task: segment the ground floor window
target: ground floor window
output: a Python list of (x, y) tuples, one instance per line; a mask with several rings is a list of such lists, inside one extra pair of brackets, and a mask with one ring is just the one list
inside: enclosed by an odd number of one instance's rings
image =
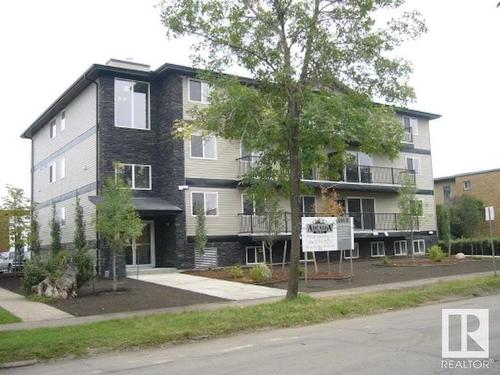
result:
[(407, 242), (404, 240), (396, 240), (398, 241), (394, 241), (394, 255), (399, 256), (407, 255)]
[(262, 247), (263, 246), (247, 246), (246, 249), (246, 263), (247, 265), (263, 263), (266, 261), (264, 251)]
[(378, 241), (374, 242), (371, 242), (371, 256), (374, 257), (378, 257), (385, 256), (385, 245), (383, 241)]
[[(354, 245), (354, 247), (352, 251), (352, 258), (355, 259), (359, 258), (359, 243), (355, 242)], [(350, 250), (346, 250), (344, 253), (345, 255), (345, 259), (350, 259), (350, 254), (351, 254)]]
[(414, 240), (413, 243), (413, 250), (414, 254), (425, 254), (426, 248), (425, 244), (425, 240), (421, 239), (417, 240)]

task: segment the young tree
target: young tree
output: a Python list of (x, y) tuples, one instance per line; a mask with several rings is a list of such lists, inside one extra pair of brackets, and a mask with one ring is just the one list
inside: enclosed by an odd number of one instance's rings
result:
[(15, 262), (22, 262), (24, 255), (23, 248), (28, 242), (28, 235), (30, 227), (29, 215), (30, 211), (30, 203), (28, 198), (26, 197), (23, 189), (15, 187), (11, 185), (6, 185), (7, 195), (2, 198), (2, 208), (7, 216), (8, 223), (9, 243), (10, 247), (14, 248), (15, 252)]
[(204, 209), (200, 207), (196, 210), (196, 221), (195, 244), (195, 250), (202, 256), (206, 247), (207, 242), (206, 223), (206, 217)]
[(40, 227), (38, 219), (38, 215), (36, 210), (34, 206), (31, 209), (31, 218), (29, 238), (29, 244), (31, 252), (36, 256), (39, 256), (41, 251), (40, 234)]
[(77, 194), (75, 205), (75, 223), (74, 242), (75, 250), (80, 251), (85, 250), (87, 245), (85, 231), (85, 223), (83, 209), (81, 205), (79, 196)]
[(484, 217), (484, 203), (479, 199), (469, 195), (463, 195), (452, 199), (449, 205), (451, 233), (455, 238), (462, 238), (460, 237), (470, 238), (477, 234), (478, 228)]
[(120, 178), (115, 179), (110, 177), (106, 181), (102, 191), (102, 200), (97, 205), (97, 213), (94, 222), (95, 226), (101, 237), (109, 247), (112, 257), (113, 286), (113, 290), (117, 291), (117, 269), (116, 260), (117, 254), (123, 252), (126, 245), (142, 233), (143, 225), (133, 205), (131, 191), (127, 184)]
[(54, 256), (58, 254), (62, 250), (61, 239), (61, 226), (60, 221), (57, 215), (56, 209), (56, 205), (54, 202), (52, 205), (52, 216), (50, 224), (50, 231), (51, 241), (50, 246), (52, 255)]
[(413, 246), (414, 232), (418, 216), (422, 216), (422, 207), (419, 203), (421, 202), (416, 199), (416, 189), (414, 176), (408, 174), (404, 177), (402, 186), (399, 192), (400, 193), (398, 205), (400, 210), (399, 217), (399, 225), (402, 229), (406, 229), (410, 231), (410, 249), (412, 258), (414, 258), (414, 251)]
[(448, 255), (451, 256), (451, 230), (450, 215), (450, 211), (448, 205), (436, 205), (436, 210), (437, 222), (439, 237), (442, 241), (444, 241), (447, 247), (448, 251)]
[[(298, 290), (301, 212), (300, 214), (301, 172), (319, 165), (332, 174), (342, 169), (347, 145), (356, 141), (362, 151), (371, 154), (382, 153), (394, 158), (398, 153), (404, 129), (394, 115), (392, 107), (373, 104), (371, 100), (376, 97), (392, 102), (403, 102), (413, 97), (413, 90), (406, 84), (411, 68), (407, 62), (394, 56), (394, 49), (404, 41), (420, 35), (426, 29), (417, 12), (408, 12), (379, 26), (376, 17), (384, 8), (396, 12), (405, 0), (342, 1), (320, 0), (305, 1), (293, 0), (254, 1), (220, 0), (163, 0), (161, 4), (162, 19), (169, 37), (194, 36), (200, 40), (195, 49), (195, 64), (209, 71), (221, 72), (237, 65), (245, 69), (254, 81), (239, 81), (223, 75), (204, 74), (215, 89), (210, 96), (210, 106), (192, 111), (193, 123), (179, 121), (178, 126), (184, 136), (194, 129), (228, 139), (241, 139), (246, 150), (260, 152), (259, 163), (248, 176), (254, 183), (277, 184), (290, 200), (292, 241), (290, 269), (287, 298), (296, 298)], [(328, 155), (324, 148), (334, 149), (335, 153)]]
[(265, 231), (263, 239), (264, 255), (267, 247), (269, 254), (270, 269), (272, 273), (273, 265), (273, 247), (278, 238), (280, 232), (284, 232), (284, 216), (286, 213), (280, 208), (279, 201), (279, 195), (275, 193), (264, 199), (262, 198), (255, 198), (257, 199), (256, 203), (259, 208), (259, 213), (264, 217), (265, 223)]

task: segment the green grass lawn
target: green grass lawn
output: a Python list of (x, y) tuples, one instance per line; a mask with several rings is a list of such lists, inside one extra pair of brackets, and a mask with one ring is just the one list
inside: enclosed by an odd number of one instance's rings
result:
[(462, 281), (444, 282), (424, 287), (395, 291), (319, 299), (303, 296), (294, 301), (283, 301), (239, 308), (223, 308), (218, 310), (177, 313), (167, 313), (150, 316), (100, 322), (77, 326), (14, 331), (0, 333), (0, 362), (4, 362), (36, 358), (47, 359), (73, 355), (81, 356), (96, 350), (109, 350), (143, 346), (150, 346), (165, 343), (178, 343), (201, 336), (212, 337), (240, 332), (251, 331), (261, 328), (301, 326), (343, 318), (376, 313), (392, 309), (408, 308), (453, 297), (470, 297), (500, 292), (500, 278), (484, 277)]
[(21, 322), (21, 319), (16, 316), (12, 314), (6, 310), (0, 307), (0, 324), (12, 323)]

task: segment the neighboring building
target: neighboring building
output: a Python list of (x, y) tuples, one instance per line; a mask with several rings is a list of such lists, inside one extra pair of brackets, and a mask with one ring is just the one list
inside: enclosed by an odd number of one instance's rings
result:
[[(463, 195), (471, 195), (481, 200), (485, 206), (494, 206), (497, 216), (500, 214), (500, 194), (496, 189), (500, 184), (500, 169), (485, 170), (437, 178), (434, 180), (434, 184), (436, 200), (436, 204), (445, 204), (455, 197)], [(488, 222), (482, 222), (479, 229), (481, 235), (486, 235), (489, 233)], [(493, 222), (493, 229), (494, 235), (500, 235), (500, 223), (498, 219)]]
[[(111, 59), (107, 65), (93, 65), (70, 87), (23, 133), (23, 137), (32, 139), (32, 200), (38, 204), (42, 246), (48, 246), (52, 201), (62, 224), (62, 242), (69, 247), (73, 237), (74, 205), (76, 193), (80, 195), (87, 223), (87, 239), (94, 241), (98, 238), (91, 226), (91, 218), (95, 211), (94, 202), (107, 178), (121, 174), (131, 186), (137, 210), (146, 224), (143, 236), (136, 240), (122, 261), (129, 265), (190, 268), (197, 262), (210, 265), (250, 264), (263, 261), (261, 220), (240, 184), (241, 177), (258, 159), (244, 151), (239, 141), (193, 135), (189, 141), (172, 138), (172, 124), (177, 118), (189, 119), (189, 107), (207, 104), (208, 84), (196, 79), (196, 69), (167, 63), (153, 72), (146, 65)], [(436, 223), (429, 127), (429, 121), (440, 117), (431, 113), (402, 109), (397, 113), (406, 131), (399, 157), (394, 160), (377, 156), (371, 157), (352, 148), (356, 163), (345, 168), (343, 181), (325, 181), (313, 171), (304, 176), (305, 183), (320, 187), (323, 183), (335, 187), (349, 215), (355, 218), (357, 256), (378, 256), (406, 253), (407, 232), (398, 228), (398, 191), (404, 174), (415, 175), (418, 198), (422, 203), (424, 214), (418, 221), (414, 247), (422, 254), (436, 239)], [(194, 214), (196, 206), (205, 209), (208, 244), (202, 258), (195, 256), (194, 241), (196, 218)], [(290, 238), (289, 215), (284, 215), (280, 240), (276, 245), (275, 259), (281, 260), (284, 241)], [(99, 266), (101, 272), (109, 269), (109, 259), (99, 243)], [(314, 211), (319, 188), (317, 194), (303, 198), (304, 212)], [(283, 201), (283, 209), (289, 210), (288, 202)]]

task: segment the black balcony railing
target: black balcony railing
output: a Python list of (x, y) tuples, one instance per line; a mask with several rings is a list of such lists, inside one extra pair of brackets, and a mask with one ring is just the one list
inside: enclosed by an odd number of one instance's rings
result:
[[(275, 233), (280, 234), (287, 234), (291, 233), (291, 213), (286, 212), (277, 216), (273, 215), (273, 219), (265, 215), (251, 215), (239, 214), (240, 218), (240, 233), (257, 234)], [(344, 216), (353, 217), (354, 227), (355, 231), (388, 231), (409, 230), (409, 228), (405, 227), (400, 224), (400, 218), (398, 213), (354, 213), (350, 212)], [(302, 216), (330, 216), (326, 214), (314, 213), (303, 213)], [(419, 230), (419, 222), (417, 217), (414, 224), (414, 230)]]
[(382, 167), (359, 165), (347, 165), (344, 170), (343, 181), (353, 183), (383, 184), (396, 185), (402, 185), (407, 175), (414, 184), (415, 182), (415, 175), (414, 171), (406, 169), (387, 167)]

